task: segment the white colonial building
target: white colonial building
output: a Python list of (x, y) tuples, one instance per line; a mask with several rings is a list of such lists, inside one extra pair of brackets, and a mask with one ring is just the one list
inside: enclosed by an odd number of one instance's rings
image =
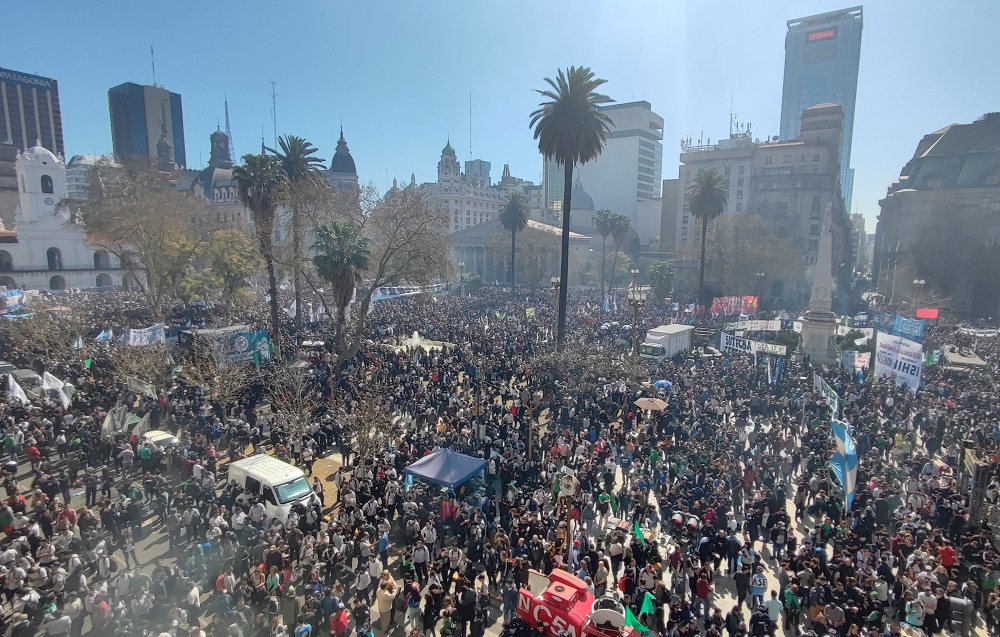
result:
[(16, 155), (15, 163), (19, 200), (13, 229), (7, 229), (0, 221), (0, 285), (10, 289), (30, 289), (51, 290), (109, 288), (116, 286), (133, 287), (134, 281), (114, 255), (88, 244), (82, 225), (70, 221), (69, 211), (57, 204), (68, 195), (65, 160), (39, 144)]

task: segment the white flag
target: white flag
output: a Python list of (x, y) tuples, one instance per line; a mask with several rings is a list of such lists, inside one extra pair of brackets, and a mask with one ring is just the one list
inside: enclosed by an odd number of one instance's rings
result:
[(66, 410), (70, 407), (71, 401), (65, 390), (64, 392), (65, 383), (48, 372), (43, 372), (42, 388), (45, 390), (54, 390), (58, 392), (59, 398), (62, 405)]
[(11, 374), (8, 374), (8, 392), (9, 398), (15, 398), (19, 400), (24, 404), (28, 404), (30, 402), (28, 397), (21, 386), (17, 383)]

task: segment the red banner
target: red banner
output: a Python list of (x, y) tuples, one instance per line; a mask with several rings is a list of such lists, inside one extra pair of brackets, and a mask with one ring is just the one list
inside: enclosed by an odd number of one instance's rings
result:
[(919, 308), (916, 312), (916, 319), (924, 319), (935, 320), (939, 318), (939, 310), (935, 308)]
[(722, 316), (734, 316), (742, 314), (751, 315), (755, 315), (759, 309), (759, 301), (757, 296), (725, 296), (713, 298), (710, 311), (713, 315)]

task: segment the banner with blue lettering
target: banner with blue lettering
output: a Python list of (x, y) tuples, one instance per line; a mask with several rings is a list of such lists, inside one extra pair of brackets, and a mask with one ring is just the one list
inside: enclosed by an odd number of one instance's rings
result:
[(142, 329), (128, 329), (125, 339), (125, 344), (131, 346), (149, 346), (165, 341), (165, 325), (161, 323)]
[(892, 379), (896, 385), (906, 385), (913, 393), (919, 388), (923, 358), (922, 345), (902, 337), (879, 332), (876, 341), (876, 363), (875, 372), (877, 381)]
[(922, 342), (924, 337), (925, 323), (924, 319), (910, 319), (897, 314), (894, 319), (892, 333), (896, 336), (900, 336), (916, 342)]

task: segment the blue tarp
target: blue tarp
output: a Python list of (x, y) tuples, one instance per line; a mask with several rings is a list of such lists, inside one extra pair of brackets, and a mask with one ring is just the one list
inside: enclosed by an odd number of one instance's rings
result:
[(454, 488), (462, 484), (484, 469), (487, 464), (487, 460), (455, 452), (445, 447), (416, 461), (404, 469), (404, 475), (411, 475), (415, 478), (431, 483), (450, 488)]

